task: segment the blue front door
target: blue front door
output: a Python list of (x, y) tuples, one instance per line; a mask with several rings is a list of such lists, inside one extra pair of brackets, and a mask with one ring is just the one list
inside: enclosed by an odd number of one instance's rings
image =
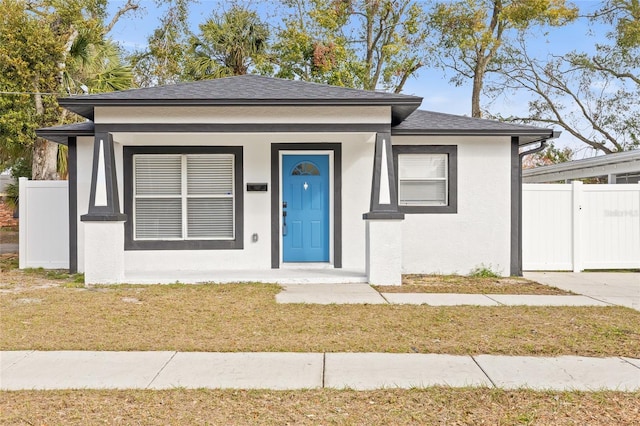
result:
[(282, 166), (282, 175), (283, 261), (288, 262), (329, 262), (329, 155), (283, 155)]

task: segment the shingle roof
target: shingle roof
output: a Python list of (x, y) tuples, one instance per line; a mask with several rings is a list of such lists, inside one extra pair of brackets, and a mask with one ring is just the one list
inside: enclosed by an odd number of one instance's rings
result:
[(470, 117), (423, 110), (416, 110), (402, 122), (392, 128), (392, 134), (419, 135), (498, 135), (521, 136), (521, 144), (534, 142), (540, 140), (553, 138), (554, 131), (551, 129), (519, 124), (508, 123), (487, 119), (474, 118)]
[(93, 136), (95, 125), (91, 120), (83, 122), (57, 126), (37, 129), (36, 132), (38, 136), (60, 144), (67, 145), (68, 141), (68, 137), (85, 136)]
[(93, 107), (99, 105), (255, 105), (386, 105), (392, 106), (397, 117), (396, 122), (404, 118), (420, 105), (422, 98), (415, 96), (354, 89), (309, 82), (282, 79), (253, 75), (244, 75), (224, 78), (113, 92), (101, 94), (78, 96), (60, 99), (59, 103), (66, 108), (88, 118), (93, 119)]

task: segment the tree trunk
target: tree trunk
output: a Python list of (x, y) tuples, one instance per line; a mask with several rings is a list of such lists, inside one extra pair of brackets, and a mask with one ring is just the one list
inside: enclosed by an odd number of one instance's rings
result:
[[(41, 138), (37, 138), (34, 142), (32, 153), (32, 180), (58, 180), (57, 167), (57, 157), (58, 145)], [(35, 89), (34, 100), (36, 113), (38, 117), (44, 116), (44, 108), (42, 96), (39, 90), (39, 82), (37, 76), (34, 82), (34, 91)]]
[(32, 168), (32, 180), (58, 180), (57, 167), (57, 158), (58, 148), (57, 144), (38, 137), (33, 145)]
[(476, 67), (476, 72), (473, 79), (472, 98), (472, 117), (477, 118), (482, 118), (482, 113), (480, 107), (480, 97), (482, 92), (484, 72), (478, 69), (480, 67)]

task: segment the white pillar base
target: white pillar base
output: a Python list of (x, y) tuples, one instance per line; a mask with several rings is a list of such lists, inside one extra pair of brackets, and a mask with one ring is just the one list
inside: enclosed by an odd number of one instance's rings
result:
[(368, 219), (366, 225), (366, 270), (369, 283), (373, 285), (402, 285), (402, 238), (401, 231), (402, 220), (390, 220), (386, 219), (380, 220)]
[(116, 284), (124, 282), (124, 221), (84, 221), (84, 262), (85, 284)]

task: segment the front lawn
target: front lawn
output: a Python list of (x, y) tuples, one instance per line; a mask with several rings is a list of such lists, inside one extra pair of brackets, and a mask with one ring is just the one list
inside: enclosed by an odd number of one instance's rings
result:
[(274, 302), (279, 286), (258, 284), (202, 285), (114, 286), (77, 288), (71, 277), (57, 284), (0, 287), (0, 350), (135, 350), (226, 351), (361, 352), (540, 355), (624, 356), (640, 358), (640, 312), (620, 307), (476, 307), (472, 306), (442, 307), (392, 305), (284, 305)]
[(426, 389), (362, 391), (338, 390), (277, 391), (197, 390), (178, 389), (163, 391), (99, 391), (87, 390), (65, 391), (25, 391), (0, 393), (0, 423), (7, 425), (76, 425), (99, 424), (121, 425), (138, 424), (150, 425), (223, 424), (245, 425), (262, 424), (284, 425), (355, 424), (485, 425), (634, 425), (640, 422), (639, 393), (603, 392), (561, 392), (507, 391), (492, 389), (457, 389), (434, 387)]

